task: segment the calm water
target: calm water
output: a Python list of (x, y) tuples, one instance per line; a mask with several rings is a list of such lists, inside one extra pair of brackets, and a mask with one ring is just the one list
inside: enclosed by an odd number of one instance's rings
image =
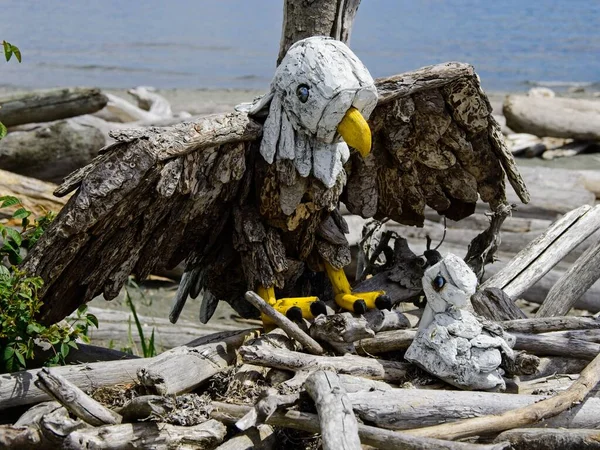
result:
[[(126, 87), (148, 85), (165, 88), (266, 88), (273, 72), (281, 30), (282, 0), (102, 0), (37, 0), (0, 0), (2, 29), (0, 37), (21, 47), (24, 58), (23, 64), (0, 64), (0, 84), (28, 87), (47, 87), (61, 85), (94, 85), (102, 87)], [(600, 0), (363, 0), (356, 19), (351, 45), (375, 77), (389, 75), (436, 63), (454, 60), (473, 63), (487, 90), (524, 90), (532, 83), (600, 83)]]

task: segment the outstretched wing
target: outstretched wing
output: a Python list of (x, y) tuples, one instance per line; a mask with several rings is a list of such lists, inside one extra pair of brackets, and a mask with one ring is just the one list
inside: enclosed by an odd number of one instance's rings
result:
[(24, 267), (28, 272), (42, 277), (45, 282), (42, 293), (44, 303), (41, 312), (44, 321), (53, 322), (61, 319), (85, 302), (100, 294), (109, 299), (116, 297), (131, 272), (143, 278), (161, 266), (172, 267), (193, 253), (195, 257), (209, 251), (226, 222), (232, 205), (243, 193), (251, 174), (246, 169), (250, 143), (261, 135), (261, 126), (242, 112), (208, 117), (192, 123), (179, 124), (166, 130), (159, 128), (119, 131), (113, 135), (117, 142), (105, 148), (93, 162), (71, 175), (57, 191), (58, 196), (77, 190), (25, 261)]
[(511, 153), (506, 148), (497, 123), (491, 114), (492, 109), (470, 64), (448, 63), (424, 68), (418, 71), (385, 79), (376, 80), (379, 96), (379, 102), (369, 121), (373, 135), (373, 153), (365, 160), (355, 153), (346, 167), (349, 175), (343, 200), (351, 212), (365, 217), (388, 218), (407, 225), (423, 225), (426, 205), (453, 220), (458, 220), (473, 214), (478, 196), (494, 210), (505, 201), (505, 175), (524, 204), (529, 201), (529, 196)]

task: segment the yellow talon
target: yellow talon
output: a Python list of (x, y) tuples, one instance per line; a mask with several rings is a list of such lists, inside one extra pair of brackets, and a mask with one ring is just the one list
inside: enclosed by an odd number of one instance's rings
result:
[(333, 288), (335, 296), (335, 300), (338, 305), (344, 309), (360, 314), (365, 313), (367, 309), (390, 309), (392, 305), (390, 300), (385, 293), (385, 291), (359, 292), (353, 292), (345, 274), (343, 269), (335, 269), (332, 265), (325, 261), (325, 268)]
[[(258, 295), (279, 312), (285, 315), (292, 320), (298, 320), (302, 318), (309, 319), (313, 319), (320, 314), (326, 313), (324, 304), (316, 296), (306, 297), (285, 298), (277, 300), (275, 294), (274, 287), (267, 288), (260, 286), (257, 290)], [(261, 317), (264, 324), (269, 325), (274, 324), (271, 319), (263, 314)]]

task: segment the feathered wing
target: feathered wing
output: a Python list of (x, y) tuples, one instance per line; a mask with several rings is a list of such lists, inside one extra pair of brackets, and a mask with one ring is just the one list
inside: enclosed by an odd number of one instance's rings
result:
[(505, 201), (505, 175), (524, 203), (529, 202), (529, 195), (514, 162), (512, 155), (505, 147), (499, 127), (491, 113), (492, 109), (471, 66), (458, 63), (450, 63), (443, 65), (431, 66), (409, 74), (376, 81), (380, 99), (369, 121), (373, 135), (373, 153), (365, 160), (355, 153), (347, 165), (348, 179), (343, 199), (350, 211), (363, 217), (388, 218), (407, 225), (423, 225), (425, 205), (454, 220), (458, 220), (473, 214), (478, 196), (494, 210)]
[(172, 267), (192, 255), (197, 260), (210, 253), (224, 228), (229, 225), (232, 206), (240, 203), (248, 189), (251, 173), (247, 169), (255, 152), (249, 150), (259, 138), (261, 127), (243, 113), (210, 117), (193, 123), (182, 124), (169, 128), (169, 134), (158, 128), (122, 131), (113, 135), (118, 141), (107, 148), (91, 164), (70, 176), (57, 191), (61, 196), (74, 189), (78, 189), (30, 254), (23, 266), (27, 271), (44, 278), (42, 316), (47, 323), (60, 320), (81, 304), (102, 293), (108, 300), (116, 297), (128, 276), (133, 272), (143, 278), (161, 267)]

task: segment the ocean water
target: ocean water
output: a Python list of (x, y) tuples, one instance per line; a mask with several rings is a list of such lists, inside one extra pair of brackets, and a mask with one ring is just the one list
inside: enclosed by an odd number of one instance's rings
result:
[[(1, 38), (19, 46), (23, 55), (23, 63), (0, 64), (0, 85), (23, 87), (44, 87), (80, 85), (120, 88), (147, 85), (163, 88), (210, 88), (263, 89), (267, 87), (273, 72), (281, 34), (282, 0), (102, 0), (0, 0)], [(392, 75), (428, 65), (452, 60), (473, 63), (486, 89), (501, 91), (525, 90), (536, 83), (561, 88), (578, 84), (600, 91), (600, 0), (363, 0), (356, 19), (350, 45), (375, 77)]]

